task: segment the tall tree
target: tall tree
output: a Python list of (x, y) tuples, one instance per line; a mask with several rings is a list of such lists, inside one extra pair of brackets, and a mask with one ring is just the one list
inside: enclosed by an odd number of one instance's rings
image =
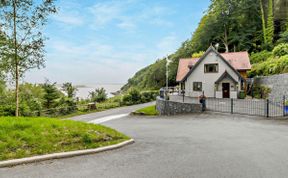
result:
[(42, 28), (47, 22), (48, 15), (56, 12), (56, 8), (54, 4), (54, 0), (6, 0), (6, 4), (0, 8), (0, 25), (9, 42), (9, 50), (6, 50), (2, 53), (6, 54), (1, 59), (1, 63), (6, 65), (6, 69), (12, 76), (14, 80), (15, 84), (15, 90), (16, 106), (15, 115), (18, 116), (19, 114), (19, 80), (24, 74), (28, 70), (33, 68), (37, 68), (44, 67), (44, 45), (45, 37), (42, 32)]
[(229, 46), (231, 43), (231, 36), (234, 31), (233, 30), (233, 25), (237, 23), (236, 22), (233, 14), (236, 12), (237, 6), (238, 5), (236, 1), (234, 0), (214, 0), (211, 6), (210, 12), (214, 14), (212, 15), (215, 16), (217, 20), (215, 26), (218, 26), (218, 37), (221, 41), (225, 47), (225, 52), (229, 52)]
[(266, 23), (264, 9), (262, 0), (259, 0), (260, 4), (261, 15), (262, 25), (262, 30), (264, 43), (267, 44), (267, 40), (266, 27)]
[(89, 94), (91, 101), (96, 102), (102, 102), (106, 100), (107, 98), (106, 90), (102, 87), (103, 88), (98, 88), (94, 90), (96, 91), (89, 92)]
[(44, 89), (44, 94), (43, 98), (44, 102), (43, 104), (46, 109), (51, 109), (56, 106), (56, 98), (57, 100), (60, 96), (60, 93), (57, 88), (56, 85), (56, 83), (52, 83), (52, 85), (48, 80), (42, 85), (43, 91)]
[(267, 21), (266, 36), (267, 43), (268, 45), (272, 45), (273, 44), (274, 32), (274, 22), (273, 7), (273, 0), (268, 0), (268, 8)]
[(72, 83), (66, 82), (68, 83), (64, 83), (62, 86), (62, 90), (66, 93), (68, 98), (74, 98), (76, 94), (77, 88), (72, 85)]

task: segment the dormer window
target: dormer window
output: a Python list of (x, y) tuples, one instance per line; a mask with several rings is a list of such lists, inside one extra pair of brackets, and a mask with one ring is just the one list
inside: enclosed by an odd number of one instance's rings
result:
[(204, 67), (204, 72), (207, 73), (218, 73), (218, 64), (205, 64)]

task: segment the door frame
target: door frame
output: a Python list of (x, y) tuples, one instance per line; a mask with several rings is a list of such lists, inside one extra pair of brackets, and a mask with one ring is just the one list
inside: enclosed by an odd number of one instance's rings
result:
[[(222, 98), (230, 98), (230, 83), (226, 82), (227, 83), (222, 83)], [(224, 89), (228, 90), (228, 92), (224, 92)], [(225, 95), (223, 94), (226, 93)]]

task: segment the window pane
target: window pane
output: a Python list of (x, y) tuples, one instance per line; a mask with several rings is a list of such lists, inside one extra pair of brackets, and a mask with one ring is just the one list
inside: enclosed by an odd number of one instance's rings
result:
[(202, 82), (193, 82), (193, 91), (202, 91)]
[(218, 64), (205, 64), (204, 69), (205, 72), (208, 73), (213, 73), (218, 72)]

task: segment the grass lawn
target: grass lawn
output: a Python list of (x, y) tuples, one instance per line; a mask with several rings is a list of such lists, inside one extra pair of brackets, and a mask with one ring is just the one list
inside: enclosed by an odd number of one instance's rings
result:
[(110, 128), (104, 126), (68, 120), (63, 120), (48, 118), (30, 118), (0, 117), (0, 160), (4, 160), (27, 157), (52, 153), (86, 149), (95, 148), (115, 144), (129, 139), (130, 138)]
[(154, 105), (150, 106), (143, 108), (140, 109), (135, 111), (134, 114), (144, 115), (153, 116), (157, 115), (159, 114), (157, 110), (156, 111), (156, 107), (157, 106)]
[(60, 116), (56, 116), (56, 118), (63, 119), (65, 119), (77, 116), (89, 114), (103, 111), (107, 110), (121, 107), (126, 107), (124, 106), (120, 106), (120, 104), (115, 102), (105, 103), (106, 102), (102, 103), (97, 103), (97, 109), (89, 111), (84, 111), (85, 107), (73, 113), (65, 115)]

